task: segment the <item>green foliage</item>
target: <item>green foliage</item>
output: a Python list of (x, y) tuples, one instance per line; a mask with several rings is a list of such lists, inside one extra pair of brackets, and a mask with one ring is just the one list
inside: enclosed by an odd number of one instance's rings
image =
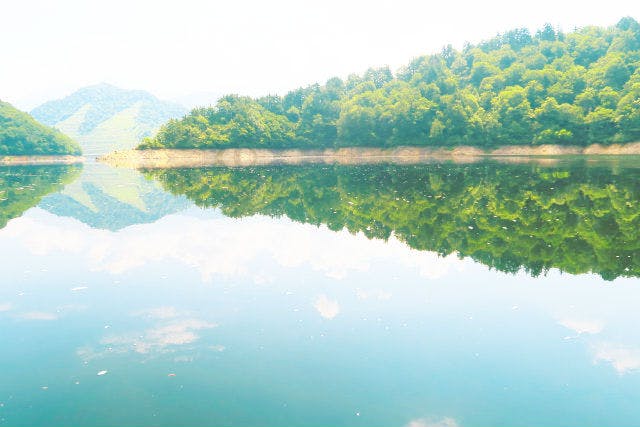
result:
[(377, 146), (417, 145), (428, 146), (531, 144), (551, 143), (586, 145), (592, 143), (628, 142), (640, 138), (640, 24), (631, 18), (624, 18), (615, 26), (609, 28), (587, 27), (565, 34), (547, 24), (532, 36), (527, 29), (516, 29), (476, 45), (468, 45), (460, 52), (447, 45), (439, 54), (416, 58), (394, 76), (388, 68), (370, 69), (361, 76), (351, 75), (345, 83), (334, 77), (323, 86), (315, 85), (293, 91), (283, 97), (273, 96), (258, 99), (238, 98), (231, 116), (226, 116), (224, 123), (208, 122), (208, 117), (217, 117), (225, 110), (230, 98), (224, 98), (215, 108), (195, 110), (183, 120), (170, 122), (160, 132), (157, 138), (147, 140), (140, 148), (307, 147)]
[(39, 123), (29, 115), (16, 109), (7, 103), (0, 101), (0, 155), (81, 155), (81, 149), (75, 142), (55, 129), (49, 128)]
[(246, 97), (226, 96), (219, 101), (215, 108), (203, 108), (195, 109), (182, 120), (172, 120), (164, 126), (156, 138), (146, 138), (141, 145), (142, 148), (172, 147), (177, 148), (205, 148), (213, 144), (218, 147), (283, 147), (288, 145), (294, 136), (293, 126), (289, 120), (282, 115), (275, 114), (256, 101)]
[(62, 189), (64, 185), (74, 180), (81, 173), (82, 165), (53, 165), (51, 166), (22, 166), (0, 167), (0, 228), (4, 228), (9, 220), (20, 216), (25, 211), (37, 205), (45, 195)]
[(574, 274), (594, 272), (607, 279), (623, 276), (640, 277), (640, 187), (640, 169), (617, 163), (612, 166), (573, 162), (554, 167), (546, 167), (526, 164), (512, 165), (485, 162), (471, 165), (439, 164), (404, 166), (395, 165), (339, 166), (283, 166), (244, 168), (219, 168), (151, 170), (144, 174), (160, 181), (166, 190), (178, 195), (185, 195), (199, 206), (219, 208), (227, 216), (238, 217), (262, 214), (277, 217), (284, 215), (296, 221), (326, 226), (332, 230), (348, 229), (352, 233), (360, 232), (371, 238), (388, 239), (392, 234), (413, 248), (468, 257), (504, 272), (515, 272), (523, 268), (534, 276), (555, 268)]

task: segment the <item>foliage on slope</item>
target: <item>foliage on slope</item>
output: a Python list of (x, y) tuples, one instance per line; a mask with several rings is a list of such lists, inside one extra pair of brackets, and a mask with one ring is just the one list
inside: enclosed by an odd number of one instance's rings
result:
[(56, 130), (40, 124), (32, 117), (7, 103), (0, 101), (0, 155), (81, 155), (80, 147), (68, 137)]

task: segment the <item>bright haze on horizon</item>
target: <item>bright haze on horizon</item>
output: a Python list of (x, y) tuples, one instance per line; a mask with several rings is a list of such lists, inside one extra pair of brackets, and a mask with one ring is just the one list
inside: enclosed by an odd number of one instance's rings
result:
[(62, 97), (83, 86), (106, 82), (128, 89), (146, 90), (162, 98), (206, 98), (206, 94), (238, 93), (255, 96), (279, 93), (336, 76), (344, 78), (353, 73), (363, 73), (367, 68), (388, 65), (394, 71), (417, 56), (438, 52), (446, 43), (460, 49), (465, 41), (475, 43), (516, 27), (528, 27), (533, 32), (547, 22), (566, 31), (589, 25), (610, 26), (626, 15), (640, 20), (640, 2), (632, 0), (614, 0), (598, 2), (543, 0), (526, 4), (500, 0), (435, 2), (399, 0), (392, 2), (327, 0), (307, 2), (289, 0), (216, 2), (204, 0), (159, 1), (155, 0), (112, 0), (108, 1), (66, 0), (24, 0), (3, 5), (0, 21), (0, 32), (3, 42), (3, 62), (0, 68), (0, 98), (28, 110), (48, 100)]

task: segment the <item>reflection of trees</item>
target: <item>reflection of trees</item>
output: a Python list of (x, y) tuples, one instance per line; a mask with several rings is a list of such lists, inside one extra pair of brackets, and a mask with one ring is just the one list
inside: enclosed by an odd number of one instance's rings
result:
[(147, 175), (160, 180), (165, 188), (175, 194), (184, 194), (200, 206), (219, 207), (227, 216), (238, 217), (260, 213), (272, 216), (285, 215), (293, 220), (317, 225), (324, 224), (333, 230), (347, 229), (352, 232), (362, 232), (369, 238), (387, 238), (393, 233), (414, 249), (436, 251), (444, 256), (455, 251), (504, 272), (514, 272), (522, 268), (536, 276), (554, 267), (570, 273), (596, 272), (606, 279), (640, 275), (640, 223), (638, 205), (640, 198), (640, 169), (622, 169), (615, 175), (609, 167), (586, 166), (582, 163), (553, 167), (482, 163), (465, 166), (449, 164), (400, 166), (396, 165), (356, 166), (280, 166), (237, 169), (229, 168), (176, 169), (146, 171)]
[(22, 166), (0, 167), (0, 228), (4, 227), (10, 219), (20, 216), (23, 212), (39, 203), (42, 197), (48, 194), (59, 190), (66, 184), (74, 180), (80, 173), (82, 165), (51, 165), (49, 166)]

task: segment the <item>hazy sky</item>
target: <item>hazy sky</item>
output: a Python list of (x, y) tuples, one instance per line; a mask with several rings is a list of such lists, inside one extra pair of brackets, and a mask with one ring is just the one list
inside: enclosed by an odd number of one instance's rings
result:
[(437, 51), (448, 42), (459, 48), (466, 41), (476, 42), (512, 28), (525, 26), (535, 30), (547, 21), (567, 31), (585, 25), (614, 25), (623, 15), (640, 19), (640, 0), (581, 1), (543, 0), (523, 2), (502, 0), (378, 1), (325, 0), (321, 1), (284, 0), (271, 1), (155, 0), (31, 0), (5, 1), (0, 10), (0, 36), (2, 52), (0, 63), (0, 98), (27, 110), (49, 99), (63, 96), (83, 86), (104, 82), (131, 89), (145, 89), (163, 98), (173, 98), (199, 92), (250, 94), (282, 93), (286, 90), (336, 76), (344, 77), (353, 72), (362, 72), (370, 66), (390, 65), (394, 70), (416, 56)]

